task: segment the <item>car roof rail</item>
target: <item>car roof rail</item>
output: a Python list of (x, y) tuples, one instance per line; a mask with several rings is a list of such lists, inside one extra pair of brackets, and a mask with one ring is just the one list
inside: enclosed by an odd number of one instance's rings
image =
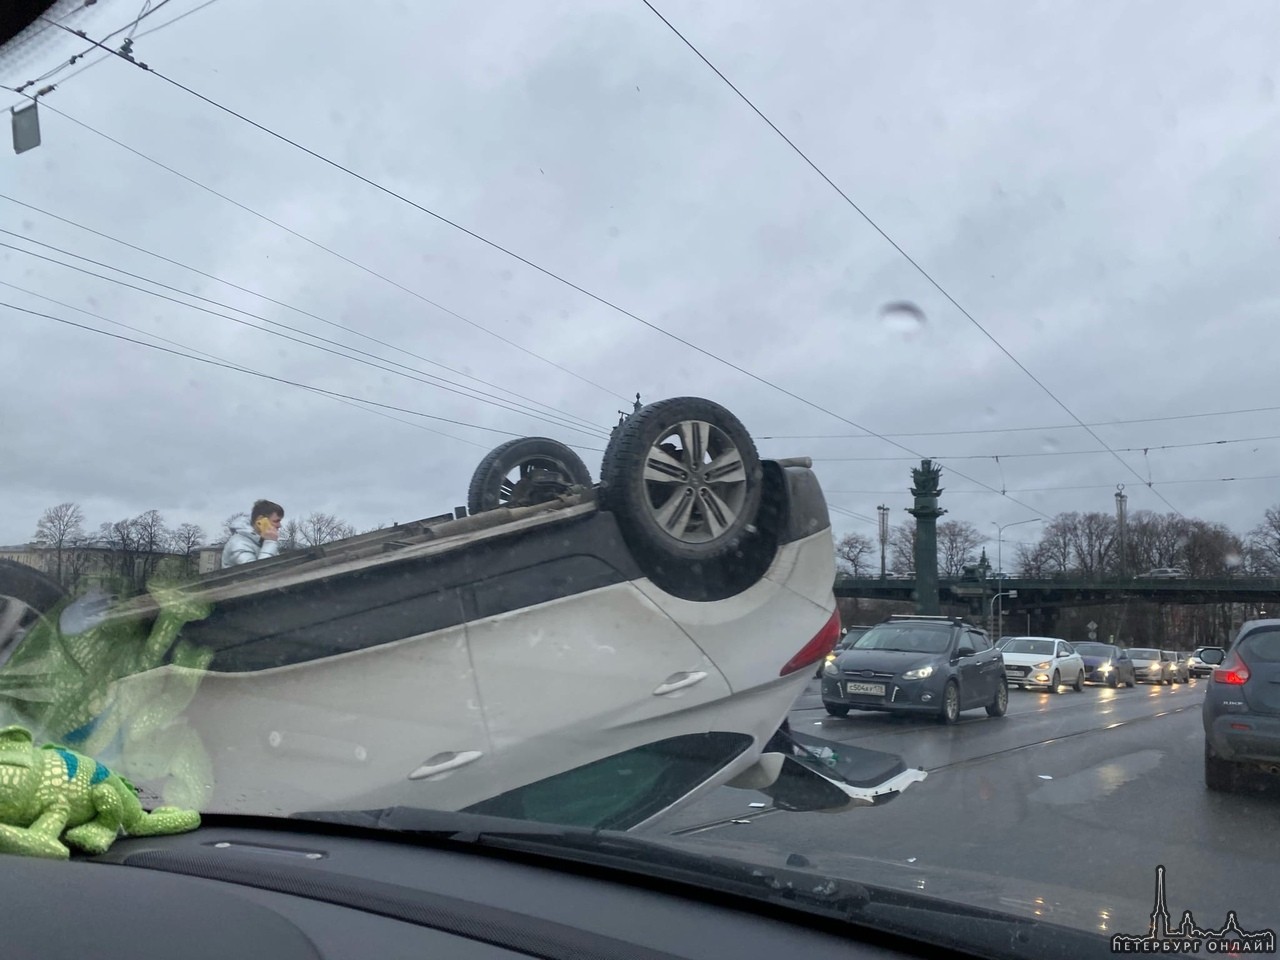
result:
[(968, 624), (961, 616), (936, 615), (901, 614), (891, 614), (880, 622), (902, 621), (921, 621), (944, 622), (976, 629), (982, 629)]

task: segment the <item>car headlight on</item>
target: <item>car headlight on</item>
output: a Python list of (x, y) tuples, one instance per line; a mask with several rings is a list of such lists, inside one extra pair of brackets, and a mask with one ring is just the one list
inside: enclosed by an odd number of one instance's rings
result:
[(934, 673), (934, 668), (931, 664), (906, 671), (901, 677), (906, 680), (926, 679)]
[(829, 659), (824, 663), (823, 673), (828, 676), (836, 676), (839, 672), (834, 659)]
[(1049, 661), (1044, 661), (1034, 665), (1033, 669), (1038, 670), (1047, 670), (1051, 665)]
[(1098, 666), (1098, 671), (1102, 673), (1106, 673), (1110, 672), (1115, 668), (1109, 663), (1103, 663)]

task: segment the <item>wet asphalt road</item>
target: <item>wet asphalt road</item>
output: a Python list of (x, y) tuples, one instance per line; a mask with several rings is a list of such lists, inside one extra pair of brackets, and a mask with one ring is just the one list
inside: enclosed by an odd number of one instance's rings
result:
[(1149, 911), (1131, 919), (1108, 907), (1152, 903), (1156, 864), (1166, 866), (1169, 907), (1176, 923), (1188, 909), (1202, 926), (1221, 926), (1229, 910), (1235, 910), (1244, 929), (1280, 928), (1280, 783), (1259, 779), (1234, 796), (1208, 793), (1202, 780), (1203, 740), (1200, 712), (1205, 680), (1169, 687), (1063, 689), (1058, 695), (1012, 689), (1007, 717), (992, 720), (981, 710), (965, 712), (957, 725), (948, 728), (928, 719), (853, 713), (842, 719), (825, 714), (814, 679), (789, 713), (792, 729), (853, 745), (896, 753), (930, 774), (887, 805), (835, 814), (800, 814), (749, 806), (769, 799), (752, 791), (721, 788), (662, 823), (660, 832), (709, 841), (747, 842), (798, 853), (847, 854), (912, 865), (912, 869), (952, 868), (1005, 877), (1025, 900), (1054, 888), (1085, 892), (1100, 931), (1145, 934)]

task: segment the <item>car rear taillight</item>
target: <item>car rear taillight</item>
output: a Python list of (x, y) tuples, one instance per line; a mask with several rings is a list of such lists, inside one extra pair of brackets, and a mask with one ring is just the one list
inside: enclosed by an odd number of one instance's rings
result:
[(1215, 682), (1231, 685), (1243, 685), (1250, 679), (1250, 672), (1247, 665), (1237, 653), (1233, 652), (1222, 665), (1213, 671), (1212, 678)]
[(821, 630), (798, 651), (782, 668), (779, 675), (785, 676), (799, 669), (813, 664), (830, 653), (839, 639), (841, 626), (839, 613), (836, 609)]

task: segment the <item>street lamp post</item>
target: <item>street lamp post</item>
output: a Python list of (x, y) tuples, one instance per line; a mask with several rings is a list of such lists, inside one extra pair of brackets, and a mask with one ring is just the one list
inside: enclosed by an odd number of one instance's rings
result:
[[(991, 608), (994, 608), (997, 600), (1004, 597), (1017, 598), (1017, 590), (1007, 591), (997, 592), (991, 599), (989, 606), (989, 622), (992, 615)], [(998, 632), (995, 639), (1000, 637)]]
[(878, 530), (880, 547), (880, 577), (883, 581), (886, 576), (886, 548), (889, 537), (889, 518), (890, 508), (884, 504), (877, 507), (879, 522)]
[[(1042, 522), (1042, 518), (1036, 517), (1004, 524), (1002, 525), (994, 521), (990, 522), (998, 528), (998, 555), (997, 564), (998, 576), (1003, 579), (1004, 573), (1002, 559), (1002, 542), (1003, 530), (1011, 526), (1034, 522)], [(997, 639), (1002, 634), (1003, 608), (1002, 602), (998, 609), (997, 631), (996, 635)], [(992, 599), (993, 606), (996, 599), (1004, 595), (998, 592)], [(997, 583), (997, 591), (999, 586)]]

